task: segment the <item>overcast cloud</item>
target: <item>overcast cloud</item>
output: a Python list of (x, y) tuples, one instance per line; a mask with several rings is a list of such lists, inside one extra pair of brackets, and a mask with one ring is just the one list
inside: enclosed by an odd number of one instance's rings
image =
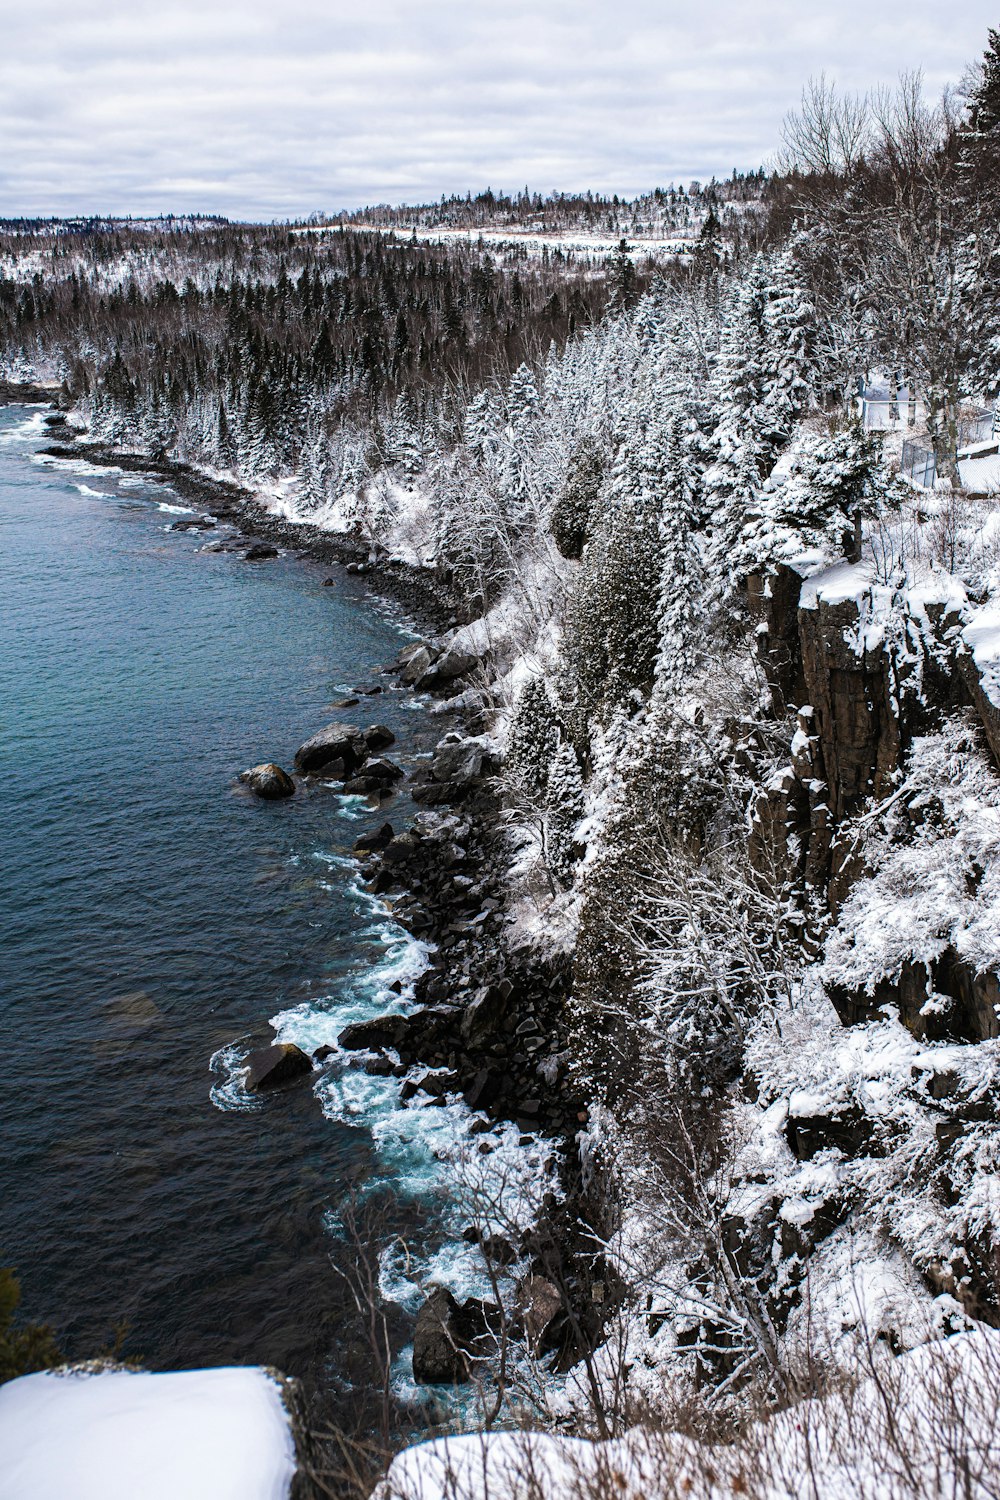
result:
[(921, 66), (934, 93), (982, 54), (996, 4), (973, 0), (952, 8), (935, 0), (878, 0), (877, 4), (718, 0), (658, 4), (648, 0), (463, 0), (202, 0), (73, 0), (0, 0), (0, 214), (214, 212), (249, 218), (287, 217), (381, 201), (418, 201), (486, 186), (540, 190), (588, 188), (627, 193), (758, 166), (776, 150), (782, 116), (796, 104), (805, 78), (823, 70), (845, 87), (864, 89)]

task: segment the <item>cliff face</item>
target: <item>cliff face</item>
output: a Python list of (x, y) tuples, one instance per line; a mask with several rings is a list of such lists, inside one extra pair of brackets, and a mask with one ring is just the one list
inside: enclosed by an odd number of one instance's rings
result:
[[(840, 565), (805, 583), (792, 568), (782, 567), (766, 594), (758, 579), (751, 582), (750, 604), (764, 620), (758, 636), (764, 669), (775, 694), (797, 690), (801, 699), (787, 766), (777, 772), (758, 798), (750, 844), (751, 861), (759, 873), (769, 872), (807, 901), (819, 901), (835, 919), (865, 866), (857, 820), (870, 821), (881, 804), (904, 799), (907, 755), (915, 736), (939, 728), (945, 716), (963, 710), (973, 713), (995, 765), (1000, 765), (1000, 712), (987, 668), (979, 666), (963, 635), (964, 616), (954, 585), (947, 579), (934, 599), (926, 587), (913, 595), (878, 588), (857, 569)], [(955, 948), (947, 945), (932, 959), (903, 961), (892, 978), (880, 978), (860, 993), (833, 984), (830, 992), (842, 1020), (848, 1024), (870, 1019), (890, 1003), (916, 1038), (978, 1041), (1000, 1036), (1000, 983), (995, 969), (979, 970)], [(946, 1024), (925, 1008), (934, 993), (954, 1001)]]

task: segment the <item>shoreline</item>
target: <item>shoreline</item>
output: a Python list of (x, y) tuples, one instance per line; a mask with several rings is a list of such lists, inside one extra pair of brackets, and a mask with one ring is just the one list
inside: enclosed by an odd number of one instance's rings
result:
[[(508, 948), (503, 893), (503, 840), (494, 780), (498, 767), (476, 737), (475, 711), (458, 706), (449, 717), (459, 730), (448, 735), (410, 792), (424, 810), (387, 844), (355, 848), (363, 879), (374, 895), (392, 894), (394, 917), (409, 937), (435, 945), (431, 961), (416, 982), (404, 1033), (379, 1031), (380, 1017), (347, 1050), (363, 1053), (364, 1071), (401, 1077), (426, 1070), (403, 1083), (403, 1099), (422, 1099), (422, 1108), (441, 1106), (449, 1092), (492, 1123), (515, 1122), (524, 1146), (552, 1144), (562, 1154), (561, 1201), (547, 1202), (522, 1245), (484, 1241), (484, 1258), (491, 1264), (513, 1252), (529, 1258), (532, 1276), (558, 1288), (559, 1311), (550, 1321), (546, 1345), (563, 1368), (598, 1340), (600, 1318), (592, 1304), (591, 1288), (608, 1274), (577, 1226), (585, 1202), (575, 1138), (587, 1116), (569, 1078), (563, 1022), (568, 986), (566, 966), (543, 965)], [(51, 404), (60, 415), (46, 423), (53, 444), (38, 450), (47, 456), (157, 476), (217, 519), (234, 524), (250, 544), (261, 539), (315, 561), (338, 564), (363, 574), (372, 592), (402, 605), (438, 633), (457, 623), (441, 582), (403, 563), (369, 562), (367, 550), (350, 539), (273, 517), (249, 490), (175, 460), (120, 451), (107, 444), (89, 442), (68, 424), (48, 391), (39, 404)], [(398, 661), (384, 670), (402, 672), (406, 664)]]

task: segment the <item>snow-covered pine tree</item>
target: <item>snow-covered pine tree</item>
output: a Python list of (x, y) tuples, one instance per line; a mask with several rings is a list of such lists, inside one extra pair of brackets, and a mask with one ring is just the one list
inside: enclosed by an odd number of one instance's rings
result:
[(507, 401), (508, 422), (503, 437), (501, 481), (501, 488), (509, 504), (511, 517), (515, 524), (525, 515), (533, 489), (534, 444), (539, 403), (539, 394), (534, 375), (528, 366), (522, 363), (511, 377)]
[(471, 458), (477, 463), (486, 465), (490, 463), (499, 446), (498, 423), (492, 395), (488, 388), (483, 388), (466, 407), (464, 422), (464, 445)]
[(580, 855), (577, 832), (584, 813), (584, 788), (578, 760), (572, 745), (566, 740), (560, 739), (552, 756), (548, 774), (546, 804), (546, 851), (548, 868), (554, 880), (566, 890), (572, 885), (575, 868)]
[(658, 610), (662, 565), (660, 502), (647, 485), (642, 459), (643, 435), (635, 434), (630, 442), (622, 443), (571, 600), (565, 655), (578, 722), (573, 727), (585, 738), (585, 720), (605, 707), (625, 703), (634, 689), (646, 689), (652, 681), (659, 642)]
[(657, 692), (675, 693), (682, 690), (697, 666), (703, 622), (704, 570), (693, 532), (697, 505), (694, 477), (686, 454), (682, 420), (675, 415), (668, 428), (666, 450), (668, 460), (662, 493), (661, 520), (661, 575), (659, 601), (659, 647), (656, 665)]
[(882, 461), (881, 436), (853, 423), (829, 435), (808, 434), (800, 440), (780, 476), (774, 474), (757, 490), (739, 540), (734, 569), (744, 577), (753, 572), (766, 573), (781, 563), (788, 563), (807, 550), (818, 549), (831, 558), (844, 556), (853, 561), (860, 557), (862, 521), (890, 502), (900, 485)]
[(550, 772), (559, 738), (559, 717), (543, 676), (537, 674), (526, 681), (519, 694), (512, 719), (507, 744), (506, 767), (509, 778), (520, 791), (532, 798), (544, 800), (548, 789)]
[(587, 435), (578, 444), (570, 460), (566, 480), (553, 509), (550, 526), (557, 547), (562, 556), (571, 559), (580, 559), (588, 535), (591, 513), (599, 497), (604, 475), (604, 459), (601, 447), (595, 437)]
[(719, 419), (713, 439), (715, 460), (705, 477), (707, 499), (711, 505), (710, 578), (717, 599), (730, 602), (746, 575), (744, 530), (756, 513), (757, 494), (791, 437), (806, 400), (811, 309), (799, 286), (792, 261), (785, 251), (769, 262), (762, 254), (756, 258), (744, 282), (737, 285), (725, 311), (715, 388)]

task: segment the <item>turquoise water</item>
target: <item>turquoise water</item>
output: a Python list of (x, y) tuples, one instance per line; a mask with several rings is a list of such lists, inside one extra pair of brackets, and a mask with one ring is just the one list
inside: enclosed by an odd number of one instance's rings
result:
[(251, 1043), (270, 1039), (269, 1018), (282, 1015), (281, 1034), (331, 1040), (345, 1017), (384, 1002), (387, 980), (416, 973), (423, 956), (358, 884), (349, 851), (358, 833), (391, 817), (403, 822), (404, 801), (379, 810), (321, 787), (274, 805), (250, 799), (235, 783), (241, 768), (272, 757), (288, 766), (297, 743), (330, 717), (389, 724), (399, 739), (391, 754), (405, 765), (442, 731), (396, 689), (338, 715), (328, 705), (351, 686), (370, 685), (401, 645), (399, 629), (355, 581), (336, 569), (336, 588), (320, 587), (329, 570), (288, 556), (256, 565), (205, 548), (213, 537), (167, 529), (185, 507), (167, 487), (120, 474), (40, 461), (44, 411), (6, 407), (0, 410), (0, 1018), (3, 1114), (0, 1166), (0, 1263), (19, 1268), (26, 1312), (52, 1321), (72, 1355), (92, 1354), (126, 1322), (125, 1354), (158, 1366), (269, 1360), (293, 1373), (310, 1369), (332, 1349), (343, 1293), (329, 1266), (325, 1223), (351, 1187), (378, 1174), (378, 1150), (365, 1113), (373, 1101), (386, 1117), (386, 1081), (362, 1081), (338, 1064), (328, 1077), (252, 1105), (239, 1088), (239, 1062)]

